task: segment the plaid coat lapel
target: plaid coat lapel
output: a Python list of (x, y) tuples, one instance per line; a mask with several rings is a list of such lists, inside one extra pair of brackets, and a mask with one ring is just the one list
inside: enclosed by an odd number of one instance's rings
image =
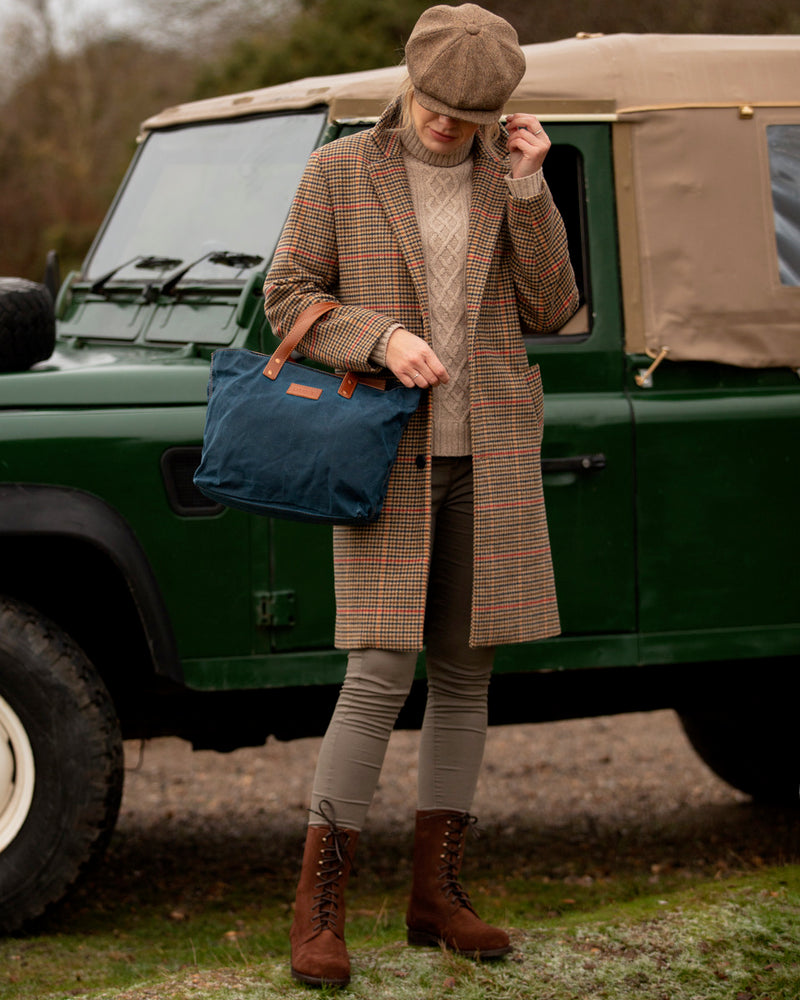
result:
[(402, 145), (397, 135), (392, 135), (384, 145), (378, 146), (385, 155), (371, 165), (368, 172), (378, 199), (382, 205), (388, 222), (397, 239), (417, 295), (421, 313), (426, 317), (428, 313), (426, 272), (422, 245), (407, 176), (402, 157)]
[(499, 231), (505, 217), (507, 190), (502, 180), (505, 173), (504, 165), (491, 155), (480, 139), (476, 137), (477, 146), (472, 177), (472, 189), (466, 272), (468, 319), (470, 333), (474, 333), (478, 320), (487, 279), (492, 264)]

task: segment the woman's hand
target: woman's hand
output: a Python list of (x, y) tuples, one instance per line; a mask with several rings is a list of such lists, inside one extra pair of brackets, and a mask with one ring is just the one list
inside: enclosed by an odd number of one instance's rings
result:
[(506, 125), (509, 133), (508, 145), (511, 167), (511, 176), (516, 179), (534, 174), (540, 169), (552, 144), (536, 116), (524, 114), (513, 114), (508, 117)]
[(401, 327), (392, 332), (386, 348), (386, 365), (399, 380), (407, 387), (416, 386), (420, 388), (431, 387), (448, 382), (449, 376), (444, 366), (434, 352), (424, 340)]

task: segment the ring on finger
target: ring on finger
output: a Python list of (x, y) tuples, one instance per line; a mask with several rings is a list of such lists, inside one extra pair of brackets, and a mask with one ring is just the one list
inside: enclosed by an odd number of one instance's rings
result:
[(531, 134), (536, 135), (538, 135), (542, 133), (544, 131), (541, 128)]

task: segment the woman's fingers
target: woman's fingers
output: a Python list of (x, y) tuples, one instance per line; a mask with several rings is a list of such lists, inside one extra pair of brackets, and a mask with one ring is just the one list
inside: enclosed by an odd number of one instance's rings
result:
[(508, 116), (507, 127), (509, 135), (508, 146), (511, 159), (512, 176), (520, 177), (535, 173), (542, 165), (551, 145), (550, 140), (541, 124), (535, 116), (524, 114), (515, 114)]
[(449, 376), (444, 366), (435, 353), (425, 341), (401, 327), (394, 331), (389, 339), (386, 350), (386, 364), (396, 377), (407, 387), (416, 386), (420, 388), (432, 387), (449, 382)]

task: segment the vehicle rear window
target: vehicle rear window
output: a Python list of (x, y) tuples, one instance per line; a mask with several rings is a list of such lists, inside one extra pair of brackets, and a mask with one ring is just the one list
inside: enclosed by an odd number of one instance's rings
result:
[(779, 270), (781, 283), (785, 285), (800, 286), (800, 125), (770, 125), (767, 129), (771, 186)]

